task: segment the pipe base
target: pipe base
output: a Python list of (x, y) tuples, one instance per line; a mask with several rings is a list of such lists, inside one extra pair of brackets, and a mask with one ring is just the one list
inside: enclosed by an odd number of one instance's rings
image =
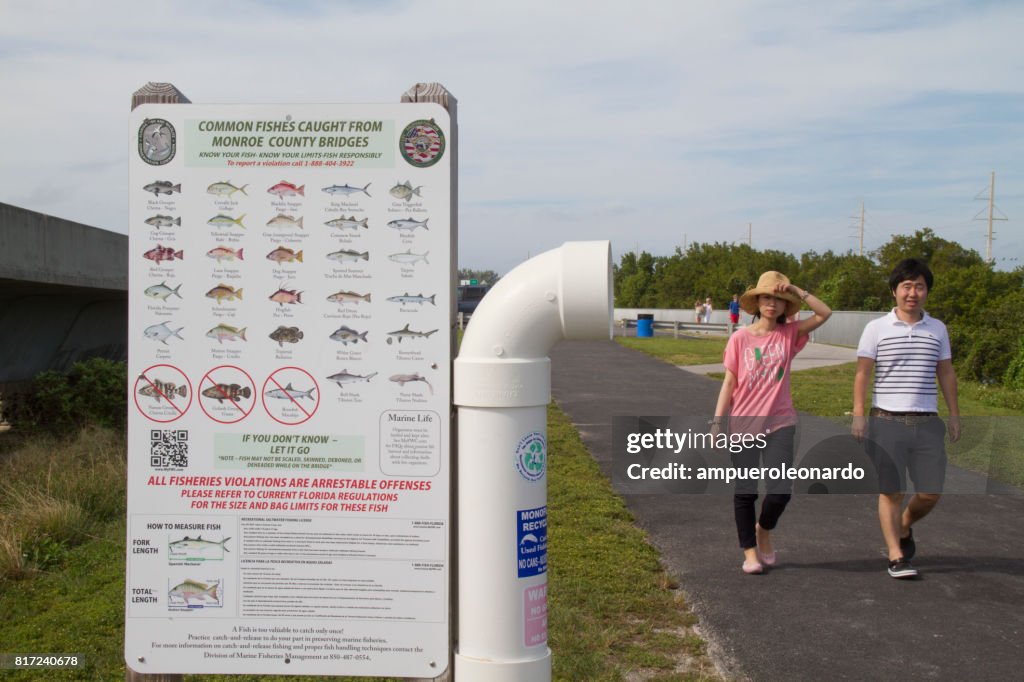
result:
[(551, 650), (547, 648), (542, 658), (525, 661), (497, 661), (469, 657), (456, 653), (454, 657), (455, 661), (455, 682), (551, 682)]

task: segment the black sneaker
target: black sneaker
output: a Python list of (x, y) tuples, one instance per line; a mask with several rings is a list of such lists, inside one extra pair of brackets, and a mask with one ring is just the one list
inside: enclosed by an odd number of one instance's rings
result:
[(899, 579), (908, 579), (918, 577), (918, 572), (904, 556), (898, 559), (889, 561), (888, 566), (888, 572), (891, 577)]
[(913, 558), (916, 552), (916, 544), (913, 537), (913, 532), (911, 528), (907, 537), (903, 538), (900, 538), (899, 543), (900, 549), (905, 560), (909, 560)]

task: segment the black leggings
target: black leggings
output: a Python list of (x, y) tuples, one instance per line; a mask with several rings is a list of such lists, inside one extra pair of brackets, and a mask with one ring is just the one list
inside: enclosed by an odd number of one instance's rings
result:
[[(757, 480), (737, 480), (735, 489), (734, 502), (735, 520), (741, 549), (756, 548), (756, 524), (767, 531), (775, 528), (791, 497), (792, 482), (787, 479), (769, 480), (767, 493), (761, 507), (760, 518), (756, 516)], [(794, 454), (795, 425), (777, 430), (766, 437), (767, 443), (765, 448), (750, 448), (731, 455), (734, 466), (742, 468), (769, 467), (779, 467), (784, 463), (788, 466), (792, 466)]]

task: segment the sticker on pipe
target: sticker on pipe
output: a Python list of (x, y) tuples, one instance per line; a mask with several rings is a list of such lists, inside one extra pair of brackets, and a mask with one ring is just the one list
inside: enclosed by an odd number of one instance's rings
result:
[(529, 648), (546, 645), (547, 641), (547, 585), (543, 584), (533, 587), (526, 588), (523, 593), (523, 609), (524, 613), (523, 624), (524, 646)]
[(539, 432), (532, 432), (521, 439), (517, 446), (515, 456), (515, 466), (520, 475), (528, 481), (538, 481), (544, 478), (546, 471), (547, 454), (545, 435)]
[(516, 511), (517, 537), (517, 562), (518, 578), (527, 578), (545, 573), (547, 566), (547, 510), (546, 506)]

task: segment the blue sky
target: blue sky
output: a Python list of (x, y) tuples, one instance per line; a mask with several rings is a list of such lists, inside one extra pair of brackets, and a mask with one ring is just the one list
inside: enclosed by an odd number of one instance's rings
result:
[(0, 201), (120, 232), (127, 232), (127, 118), (131, 93), (148, 81), (172, 82), (196, 103), (391, 102), (418, 81), (440, 81), (458, 98), (460, 133), (460, 265), (504, 273), (529, 256), (574, 239), (611, 239), (616, 257), (635, 248), (666, 256), (685, 241), (744, 241), (751, 222), (754, 246), (794, 252), (855, 249), (860, 200), (866, 204), (866, 250), (924, 226), (985, 254), (986, 203), (989, 175), (995, 170), (997, 215), (996, 254), (1002, 267), (1024, 266), (1024, 47), (1024, 4), (1011, 2), (851, 1), (840, 3), (770, 2), (375, 2), (65, 3), (3, 0), (0, 4)]

